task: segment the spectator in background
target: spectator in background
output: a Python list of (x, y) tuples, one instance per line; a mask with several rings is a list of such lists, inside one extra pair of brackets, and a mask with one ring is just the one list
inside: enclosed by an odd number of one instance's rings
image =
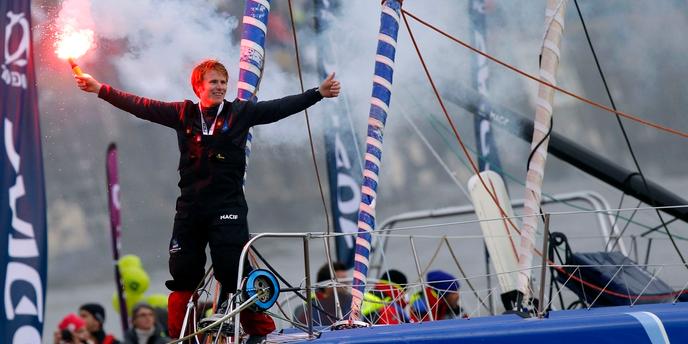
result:
[[(335, 290), (337, 291), (337, 295), (342, 312), (341, 314), (345, 316), (350, 312), (351, 300), (351, 295), (345, 287), (324, 287), (322, 283), (333, 279), (331, 275), (329, 265), (325, 264), (319, 270), (317, 274), (317, 283), (321, 285), (316, 291), (312, 309), (313, 324), (317, 326), (328, 326), (340, 320), (336, 318), (337, 313), (335, 295)], [(333, 262), (332, 266), (335, 276), (335, 282), (340, 283), (348, 280), (348, 269), (344, 264), (337, 262)], [(294, 319), (298, 322), (306, 324), (305, 304), (296, 309), (294, 315)]]
[(434, 320), (453, 319), (451, 318), (465, 317), (459, 305), (459, 291), (460, 285), (456, 277), (446, 272), (439, 270), (434, 270), (427, 273), (426, 280), (428, 285), (425, 289), (430, 307), (427, 306), (424, 291), (419, 291), (411, 297), (411, 314), (415, 321), (427, 321), (431, 320), (427, 309), (431, 309)]
[(91, 338), (95, 344), (119, 344), (122, 343), (111, 334), (107, 334), (104, 330), (105, 316), (105, 309), (100, 304), (94, 303), (89, 303), (82, 305), (79, 309), (79, 316), (86, 322), (86, 328), (90, 334)]
[(132, 312), (132, 328), (127, 331), (124, 336), (125, 344), (164, 344), (172, 340), (165, 336), (161, 327), (156, 318), (156, 314), (154, 308), (145, 303), (139, 303), (134, 308)]
[(390, 269), (381, 275), (379, 281), (369, 292), (365, 293), (361, 311), (366, 320), (372, 324), (384, 324), (386, 325), (410, 322), (410, 318), (405, 310), (406, 304), (404, 296), (404, 289), (408, 283), (405, 275), (398, 270)]
[(62, 319), (58, 325), (58, 329), (54, 333), (54, 344), (76, 344), (89, 343), (90, 336), (86, 328), (86, 324), (84, 320), (74, 313), (70, 313)]

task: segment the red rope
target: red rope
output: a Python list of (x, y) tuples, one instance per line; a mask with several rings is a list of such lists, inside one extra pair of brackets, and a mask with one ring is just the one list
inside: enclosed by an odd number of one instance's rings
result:
[(619, 111), (598, 103), (552, 84), (517, 68), (490, 55), (454, 37), (403, 9), (401, 9), (402, 14), (407, 14), (420, 23), (474, 52), (479, 54), (519, 74), (556, 90), (590, 105), (625, 118), (657, 129), (663, 131), (680, 136), (684, 138), (688, 138), (688, 134), (679, 130), (671, 128), (646, 120), (634, 115)]
[[(423, 68), (432, 88), (445, 116), (448, 121), (463, 152), (470, 164), (473, 171), (478, 177), (481, 183), (499, 210), (500, 213), (520, 236), (521, 232), (508, 217), (494, 194), (493, 194), (480, 174), (478, 169), (463, 142), (445, 106), (437, 88), (430, 74), (424, 59), (420, 51), (412, 31), (407, 21), (406, 14), (413, 15), (402, 9), (402, 14), (406, 27)], [(561, 273), (570, 276), (570, 278), (594, 290), (614, 296), (629, 299), (650, 300), (661, 299), (686, 293), (688, 293), (688, 291), (684, 290), (674, 292), (666, 294), (648, 295), (630, 295), (618, 293), (596, 285), (570, 274), (551, 260), (547, 258), (546, 264), (552, 267)], [(538, 256), (542, 256), (542, 252), (535, 248), (533, 250)]]
[(519, 235), (521, 234), (520, 230), (515, 225), (500, 205), (500, 204), (495, 195), (491, 192), (486, 183), (480, 174), (479, 170), (476, 165), (463, 142), (460, 135), (457, 130), (455, 125), (446, 108), (427, 66), (410, 27), (406, 17), (406, 11), (402, 10), (402, 17), (406, 25), (405, 25), (418, 56), (427, 77), (443, 112), (457, 140), (473, 171), (480, 181), (482, 185), (489, 195), (499, 210), (501, 215), (512, 227)]
[(676, 291), (670, 293), (649, 295), (634, 295), (624, 294), (616, 292), (603, 288), (579, 278), (574, 275), (567, 272), (563, 267), (556, 265), (551, 261), (548, 260), (548, 265), (552, 267), (561, 273), (570, 277), (570, 278), (595, 290), (614, 296), (627, 299), (652, 300), (665, 299), (669, 297), (675, 297), (682, 294), (688, 294), (688, 290), (684, 290)]

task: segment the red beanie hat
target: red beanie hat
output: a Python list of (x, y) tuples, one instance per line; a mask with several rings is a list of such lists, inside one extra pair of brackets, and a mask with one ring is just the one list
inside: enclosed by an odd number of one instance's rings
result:
[(70, 313), (62, 319), (58, 326), (59, 330), (67, 330), (74, 331), (79, 329), (85, 326), (85, 321), (80, 317), (74, 313)]

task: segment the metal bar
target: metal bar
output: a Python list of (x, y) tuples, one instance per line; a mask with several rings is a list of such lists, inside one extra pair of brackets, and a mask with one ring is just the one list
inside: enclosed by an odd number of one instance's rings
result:
[(313, 335), (313, 320), (312, 307), (311, 286), (310, 271), (309, 250), (309, 246), (308, 242), (310, 238), (310, 235), (303, 238), (304, 255), (305, 275), (305, 284), (306, 282), (305, 291), (307, 296), (306, 309), (306, 318), (308, 329), (308, 333), (310, 339)]
[(646, 266), (648, 265), (651, 249), (652, 242), (653, 238), (648, 238), (648, 242), (646, 252), (645, 260), (644, 265)]
[(548, 244), (549, 238), (550, 214), (544, 214), (543, 243), (542, 253), (542, 257), (540, 281), (539, 301), (538, 308), (538, 317), (541, 318), (544, 316), (544, 312), (543, 308), (545, 304), (544, 299), (545, 287), (546, 269), (548, 258)]
[(435, 321), (432, 309), (432, 305), (430, 304), (425, 285), (425, 282), (423, 278), (419, 260), (417, 254), (413, 238), (413, 235), (409, 237), (414, 259), (414, 260), (421, 284), (423, 293), (427, 307), (429, 317), (431, 321)]
[[(311, 233), (261, 233), (256, 235), (247, 242), (242, 250), (240, 257), (239, 264), (239, 272), (237, 276), (237, 286), (240, 287), (243, 278), (242, 273), (244, 270), (244, 263), (248, 254), (249, 248), (258, 240), (262, 238), (269, 237), (299, 238), (311, 237)], [(240, 331), (240, 313), (236, 313), (235, 318), (235, 334), (238, 334)], [(239, 336), (235, 335), (234, 340), (234, 344), (239, 344)], [(307, 298), (311, 297), (307, 294)]]
[[(338, 282), (331, 258), (330, 254), (329, 241), (329, 237), (323, 237), (326, 253), (327, 262), (330, 273), (332, 279)], [(334, 291), (335, 309), (337, 320), (341, 320), (343, 318), (342, 313), (341, 305), (339, 300), (338, 291), (336, 284), (333, 290)]]
[(483, 239), (484, 255), (485, 259), (486, 281), (486, 285), (488, 289), (489, 292), (490, 290), (490, 296), (488, 300), (489, 301), (490, 311), (493, 315), (495, 311), (493, 296), (494, 293), (491, 292), (492, 288), (491, 274), (490, 263), (490, 257), (489, 252), (485, 243)]
[[(597, 215), (600, 226), (600, 230), (606, 242), (605, 250), (609, 252), (613, 250), (618, 245), (620, 251), (627, 256), (628, 254), (625, 244), (621, 237), (624, 231), (619, 231), (618, 227), (616, 224), (616, 216), (610, 212), (598, 212)], [(592, 191), (588, 191), (586, 194), (586, 199), (594, 209), (611, 209), (611, 207), (603, 196), (596, 192)], [(615, 238), (614, 243), (610, 249), (609, 246), (613, 236)], [(608, 227), (607, 224), (604, 220), (605, 216), (610, 225)]]
[[(378, 231), (384, 234), (396, 224), (405, 222), (428, 219), (466, 215), (474, 213), (474, 209), (473, 205), (463, 205), (465, 206), (449, 207), (436, 209), (408, 212), (393, 216), (381, 222)], [(545, 196), (542, 201), (542, 204), (554, 204), (569, 201), (581, 201), (586, 202), (594, 209), (607, 210), (611, 209), (607, 201), (599, 194), (593, 191), (582, 191), (578, 192), (567, 193), (550, 196)], [(618, 236), (618, 230), (615, 226), (610, 228), (607, 223), (614, 224), (614, 217), (610, 211), (597, 213), (597, 219), (601, 229), (606, 245), (610, 242), (609, 233), (614, 233)], [(517, 209), (523, 206), (524, 201), (521, 199), (516, 199), (511, 202), (513, 208)], [(373, 256), (371, 261), (378, 261), (378, 254), (375, 247), (371, 248)], [(626, 254), (626, 250), (622, 240), (619, 244), (621, 252)], [(385, 237), (382, 247), (386, 247), (389, 237)]]
[[(487, 305), (485, 303), (480, 297), (472, 284), (470, 280), (467, 276), (458, 260), (446, 236), (442, 238), (445, 242), (445, 243), (448, 248), (449, 252), (458, 268), (462, 276), (473, 293), (478, 301), (485, 307), (487, 311), (494, 315), (494, 311)], [(488, 274), (489, 276), (489, 271)]]
[[(223, 323), (230, 318), (235, 315), (239, 314), (240, 312), (256, 302), (257, 298), (261, 295), (260, 291), (250, 298), (238, 306), (238, 307), (222, 317), (211, 324), (201, 329), (196, 332), (186, 336), (170, 342), (169, 344), (181, 343), (198, 335), (204, 333), (213, 328)], [(239, 338), (236, 335), (235, 338)]]

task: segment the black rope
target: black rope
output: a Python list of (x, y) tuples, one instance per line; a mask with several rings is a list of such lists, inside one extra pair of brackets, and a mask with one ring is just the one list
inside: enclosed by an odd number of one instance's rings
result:
[(531, 151), (527, 160), (526, 170), (530, 169), (530, 164), (535, 152), (536, 152), (539, 147), (549, 138), (552, 132), (553, 124), (553, 116), (550, 116), (550, 127), (549, 125), (548, 131), (545, 135), (536, 145)]
[[(658, 226), (652, 228), (647, 231), (642, 233), (642, 234), (639, 236), (644, 237), (653, 232), (657, 231), (662, 228), (662, 225), (658, 225)], [(669, 224), (674, 222), (680, 219), (681, 218), (676, 217), (666, 222), (666, 224)]]
[[(331, 223), (324, 192), (316, 157), (315, 147), (313, 139), (310, 121), (307, 109), (304, 109), (306, 123), (312, 159), (322, 203), (326, 222), (326, 232), (329, 236), (331, 232)], [(304, 87), (301, 64), (300, 63), (300, 57), (299, 48), (296, 31), (292, 6), (292, 1), (288, 0), (289, 13), (295, 50), (295, 56), (300, 84), (301, 92), (305, 91)]]
[[(611, 105), (615, 112), (618, 110), (617, 109), (606, 80), (593, 45), (584, 19), (577, 0), (573, 0), (575, 5), (589, 46), (597, 67), (599, 73), (602, 80)], [(634, 152), (629, 138), (619, 115), (615, 113), (615, 116), (622, 132), (627, 146), (636, 168), (645, 188), (646, 193), (649, 190), (645, 176), (642, 172), (638, 161)], [(658, 209), (655, 210), (666, 232), (680, 259), (687, 268), (688, 266), (676, 243), (673, 236), (670, 232), (667, 225)], [(650, 205), (654, 207), (656, 206), (654, 200), (650, 198)]]
[[(550, 116), (550, 125), (548, 129), (548, 131), (545, 135), (536, 145), (531, 151), (527, 160), (526, 170), (529, 170), (531, 161), (534, 155), (534, 154), (539, 148), (551, 135), (553, 128), (553, 116)], [(544, 224), (544, 212), (541, 206), (539, 208), (540, 213), (540, 217)]]
[[(304, 301), (308, 303), (308, 299), (296, 290), (301, 288), (296, 288), (292, 285), (271, 266), (263, 256), (259, 253), (255, 247), (251, 246), (251, 248), (258, 257), (268, 268), (271, 271), (286, 285), (300, 298)], [(313, 302), (312, 304), (313, 307), (322, 312), (333, 319), (339, 319)]]

